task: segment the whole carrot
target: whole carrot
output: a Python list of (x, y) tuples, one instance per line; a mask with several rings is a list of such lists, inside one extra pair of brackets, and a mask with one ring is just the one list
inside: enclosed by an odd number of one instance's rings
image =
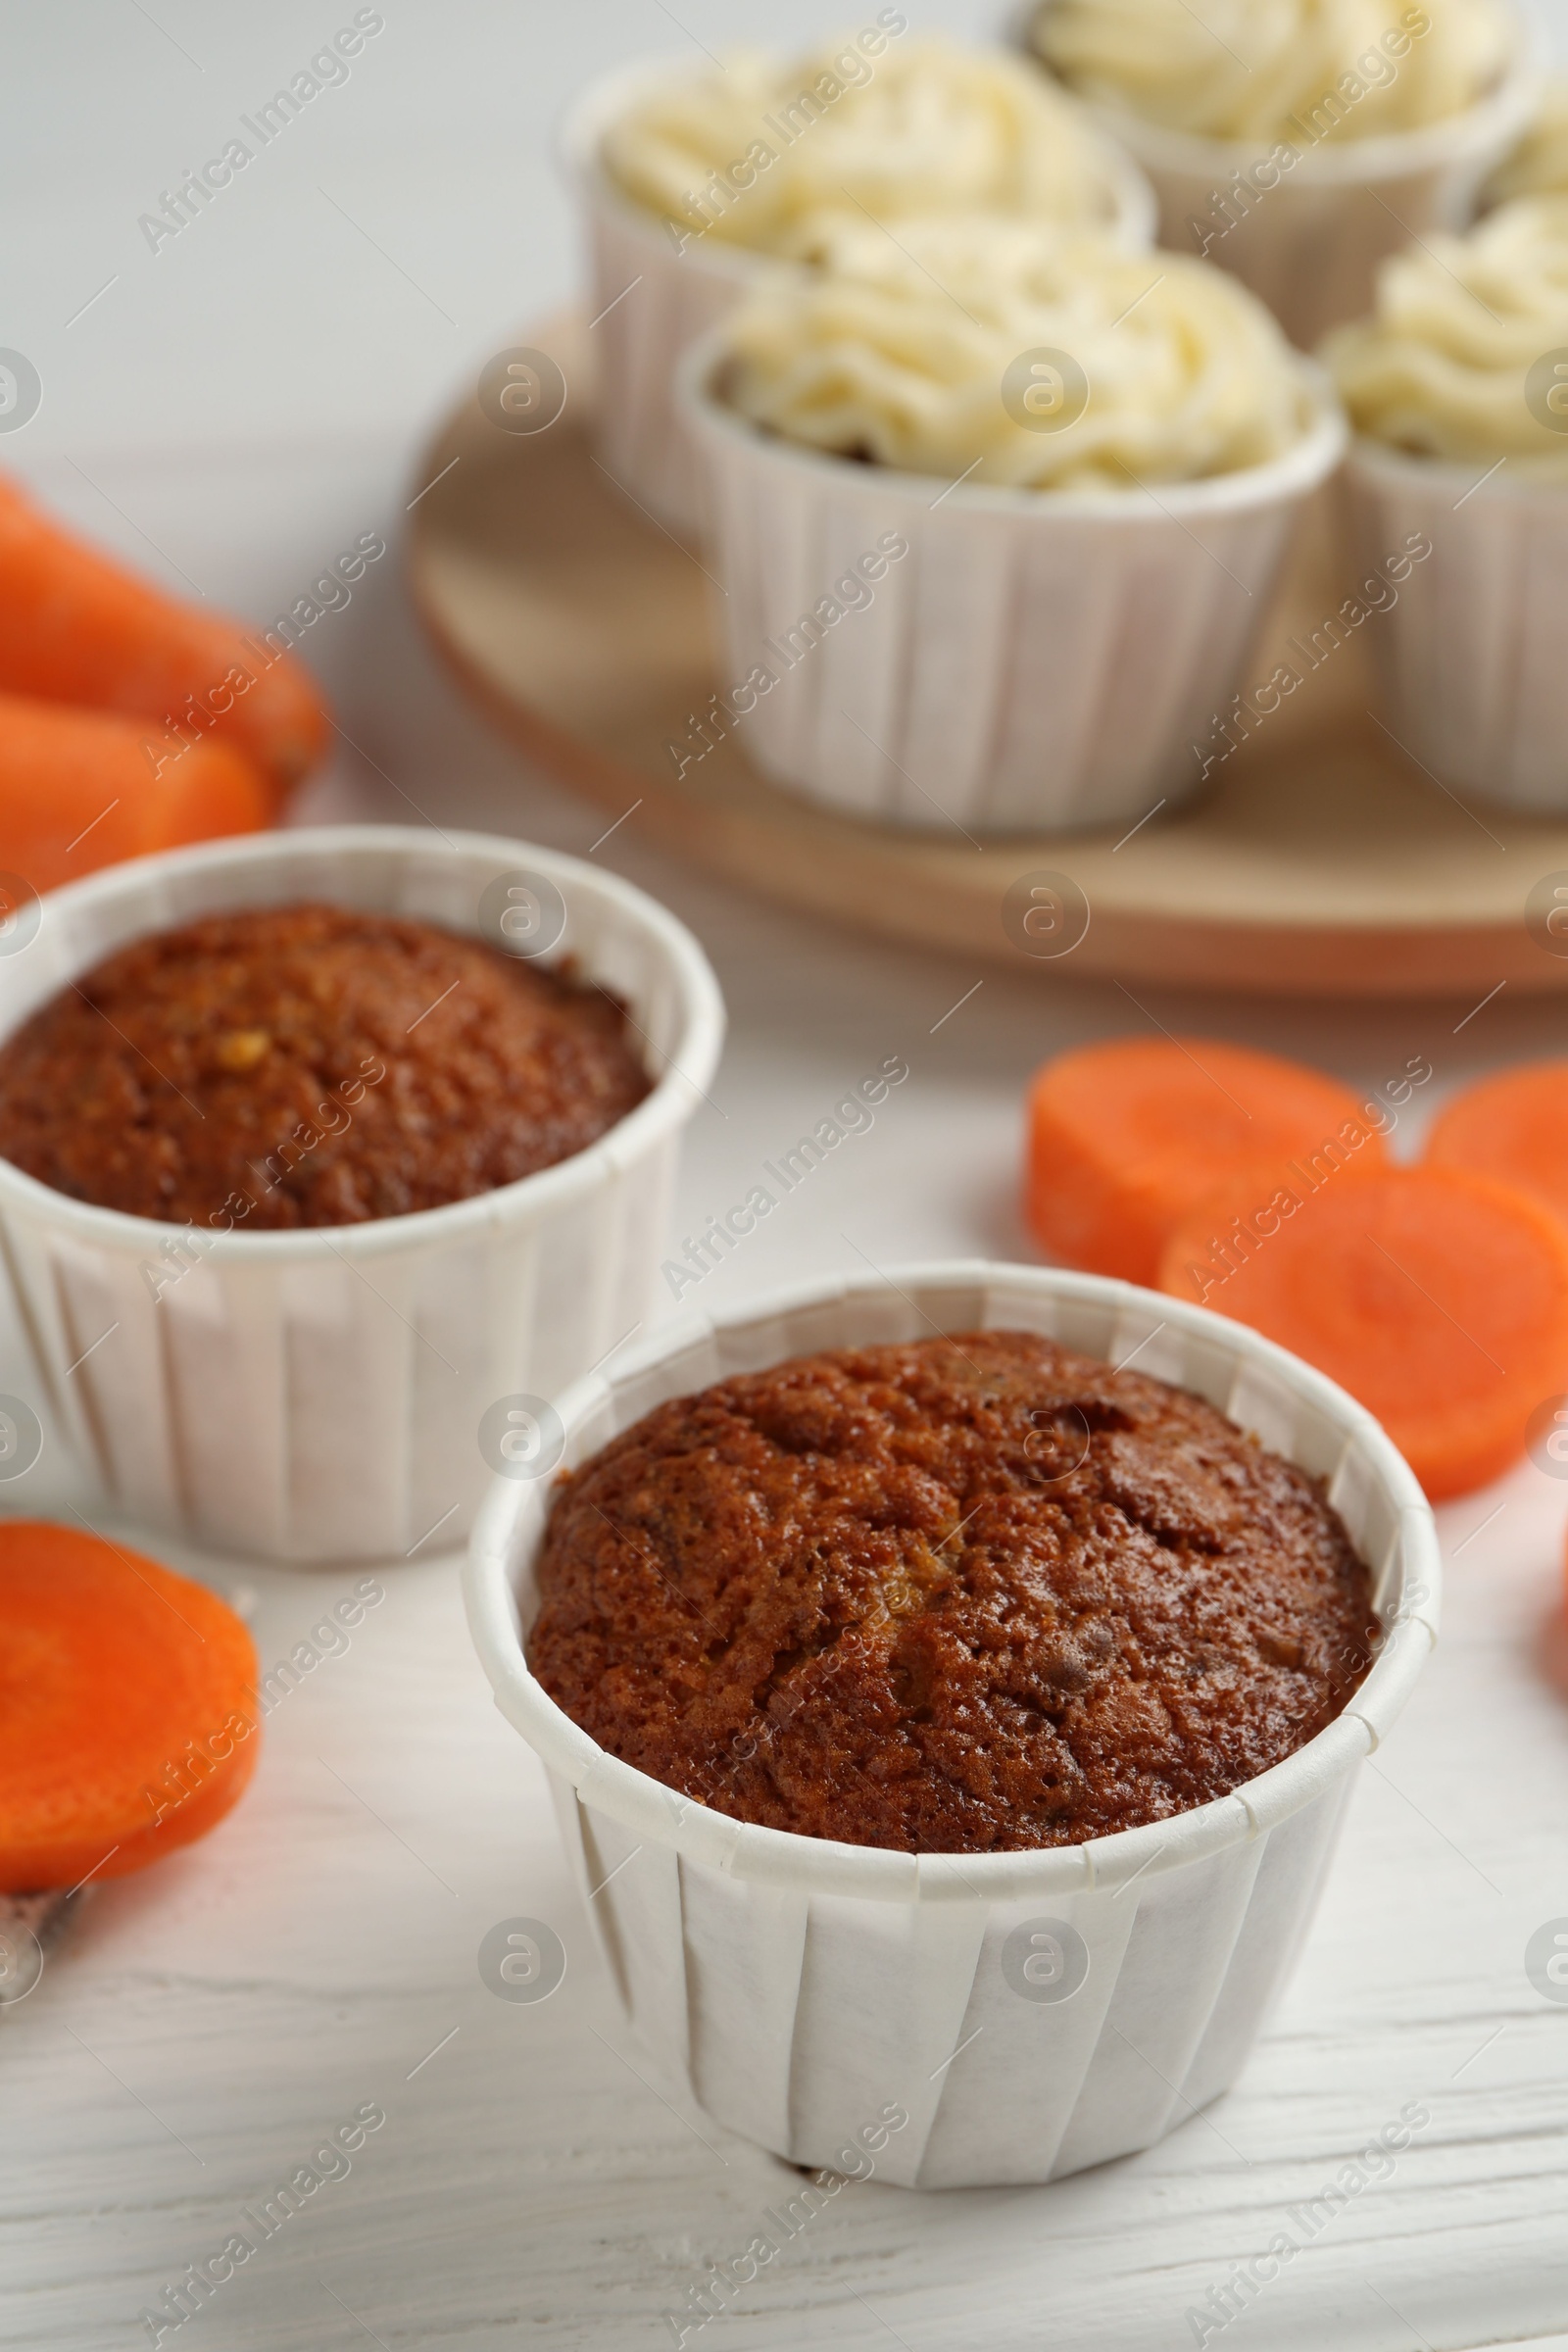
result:
[(0, 864), (40, 893), (106, 864), (189, 842), (263, 829), (272, 820), (273, 795), (266, 778), (232, 745), (210, 737), (170, 758), (161, 736), (142, 721), (0, 694)]
[(329, 725), (323, 704), (304, 665), (247, 634), (235, 619), (175, 600), (64, 530), (10, 482), (0, 479), (0, 691), (121, 713), (154, 722), (171, 760), (186, 746), (211, 736), (245, 754), (280, 797), (321, 755)]

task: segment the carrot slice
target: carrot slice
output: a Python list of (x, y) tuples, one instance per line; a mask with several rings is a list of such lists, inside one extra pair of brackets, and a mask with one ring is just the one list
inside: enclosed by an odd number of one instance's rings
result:
[(231, 1807), (252, 1776), (260, 1744), (255, 1648), (242, 1622), (209, 1591), (141, 1556), (73, 1530), (39, 1522), (0, 1522), (0, 1892), (30, 1892), (131, 1872), (204, 1834)]
[(254, 765), (229, 745), (209, 739), (171, 759), (144, 722), (0, 695), (0, 863), (42, 892), (105, 864), (190, 842), (261, 829), (270, 822), (274, 795)]
[(247, 755), (280, 797), (322, 755), (328, 724), (324, 704), (303, 664), (245, 632), (237, 620), (176, 601), (64, 530), (9, 481), (0, 479), (0, 691), (136, 716), (154, 722), (170, 751), (211, 735)]
[(1568, 1060), (1547, 1060), (1506, 1069), (1457, 1093), (1435, 1114), (1423, 1155), (1430, 1164), (1463, 1168), (1511, 1185), (1534, 1196), (1568, 1223)]
[(1123, 1038), (1070, 1052), (1045, 1064), (1030, 1089), (1025, 1213), (1040, 1243), (1067, 1263), (1150, 1285), (1155, 1281), (1163, 1248), (1174, 1228), (1207, 1197), (1235, 1182), (1267, 1201), (1294, 1161), (1306, 1171), (1386, 1160), (1384, 1140), (1363, 1100), (1327, 1075), (1279, 1057), (1208, 1039)]
[(1288, 1201), (1227, 1217), (1206, 1208), (1176, 1231), (1163, 1253), (1159, 1287), (1250, 1325), (1336, 1380), (1381, 1421), (1434, 1501), (1465, 1493), (1498, 1475), (1524, 1452), (1528, 1418), (1540, 1403), (1568, 1389), (1568, 1229), (1531, 1197), (1456, 1168), (1388, 1166), (1342, 1174)]

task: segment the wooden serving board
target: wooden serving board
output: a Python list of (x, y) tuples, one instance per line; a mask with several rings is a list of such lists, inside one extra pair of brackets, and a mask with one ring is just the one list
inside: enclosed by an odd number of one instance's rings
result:
[[(1568, 869), (1568, 823), (1522, 817), (1476, 799), (1463, 804), (1397, 753), (1372, 720), (1364, 639), (1345, 643), (1180, 812), (1158, 814), (1137, 831), (986, 838), (981, 851), (956, 835), (913, 834), (840, 818), (764, 781), (729, 738), (678, 779), (666, 744), (681, 739), (718, 682), (710, 584), (699, 559), (625, 500), (593, 461), (587, 339), (569, 318), (529, 331), (526, 342), (555, 356), (568, 385), (565, 409), (548, 429), (524, 435), (495, 425), (470, 395), (427, 453), (413, 513), (408, 571), (417, 611), (461, 682), (534, 760), (615, 815), (646, 834), (752, 891), (890, 937), (1004, 960), (1015, 970), (1323, 996), (1484, 994), (1501, 982), (1539, 992), (1568, 987), (1568, 964), (1526, 927), (1526, 899), (1544, 876)], [(1312, 514), (1248, 675), (1266, 680), (1288, 637), (1309, 633), (1348, 590), (1326, 503)], [(1073, 953), (1054, 959), (1024, 955), (1003, 924), (1003, 900), (1015, 879), (1045, 870), (1069, 876), (1090, 903), (1090, 926)]]

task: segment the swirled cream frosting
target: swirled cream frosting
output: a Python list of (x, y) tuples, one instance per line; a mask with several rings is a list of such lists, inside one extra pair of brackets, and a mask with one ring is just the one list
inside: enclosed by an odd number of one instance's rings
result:
[(1367, 437), (1423, 457), (1478, 464), (1507, 460), (1511, 475), (1568, 481), (1568, 195), (1518, 200), (1497, 210), (1462, 238), (1434, 236), (1382, 264), (1373, 317), (1334, 330), (1321, 348), (1357, 431)]
[(1519, 35), (1500, 0), (1046, 0), (1033, 23), (1033, 45), (1055, 74), (1079, 95), (1159, 124), (1216, 140), (1287, 143), (1301, 151), (1326, 138), (1341, 141), (1423, 128), (1465, 111), (1494, 87), (1513, 57)]
[[(790, 64), (756, 56), (734, 56), (723, 70), (670, 82), (612, 124), (602, 139), (601, 163), (625, 194), (669, 223), (678, 243), (706, 236), (796, 261), (812, 261), (846, 223), (980, 208), (1080, 228), (1110, 224), (1117, 213), (1113, 167), (1100, 135), (1031, 65), (1004, 53), (969, 50), (938, 38), (908, 40), (886, 28), (906, 21), (889, 9), (867, 32)], [(861, 44), (873, 30), (881, 43), (869, 56)]]
[(1497, 168), (1487, 184), (1486, 200), (1494, 205), (1525, 196), (1568, 192), (1568, 77), (1559, 77), (1547, 82), (1534, 119), (1514, 148)]
[(1287, 452), (1306, 431), (1314, 407), (1298, 363), (1269, 313), (1237, 279), (1196, 260), (1164, 252), (1131, 257), (1101, 238), (1069, 239), (1004, 220), (974, 216), (949, 221), (901, 221), (895, 231), (864, 226), (834, 241), (819, 274), (779, 273), (733, 313), (714, 388), (752, 423), (805, 447), (923, 474), (1044, 490), (1117, 489), (1189, 480), (1253, 466)]

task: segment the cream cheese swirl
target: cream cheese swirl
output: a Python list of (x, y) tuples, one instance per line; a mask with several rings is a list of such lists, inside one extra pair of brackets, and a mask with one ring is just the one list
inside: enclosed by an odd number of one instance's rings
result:
[(1325, 137), (1339, 141), (1419, 129), (1460, 114), (1492, 91), (1512, 60), (1519, 35), (1500, 0), (1047, 0), (1034, 21), (1032, 40), (1040, 56), (1070, 89), (1091, 100), (1157, 124), (1217, 140), (1310, 147)]
[(1480, 465), (1507, 460), (1511, 476), (1568, 481), (1568, 195), (1523, 199), (1501, 207), (1462, 238), (1435, 236), (1382, 264), (1373, 317), (1333, 331), (1321, 351), (1359, 433), (1414, 455)]
[(978, 208), (1083, 229), (1112, 224), (1118, 208), (1113, 166), (1106, 144), (1077, 108), (1024, 60), (930, 38), (899, 44), (886, 9), (877, 28), (882, 45), (867, 56), (862, 35), (790, 64), (758, 56), (734, 56), (723, 70), (670, 82), (612, 124), (602, 140), (601, 163), (619, 187), (646, 210), (672, 224), (678, 240), (705, 235), (782, 258), (813, 262), (837, 232), (848, 224)]
[(1558, 77), (1547, 82), (1533, 122), (1488, 181), (1485, 198), (1494, 205), (1525, 196), (1568, 192), (1568, 77)]
[(1267, 310), (1231, 275), (1174, 253), (1131, 257), (1099, 239), (1066, 240), (1005, 220), (973, 217), (945, 222), (902, 222), (895, 236), (864, 226), (836, 240), (820, 275), (783, 274), (756, 290), (726, 324), (727, 357), (717, 377), (721, 397), (758, 426), (806, 447), (946, 479), (1052, 490), (1123, 490), (1223, 474), (1275, 459), (1303, 437), (1314, 410), (1301, 368)]

